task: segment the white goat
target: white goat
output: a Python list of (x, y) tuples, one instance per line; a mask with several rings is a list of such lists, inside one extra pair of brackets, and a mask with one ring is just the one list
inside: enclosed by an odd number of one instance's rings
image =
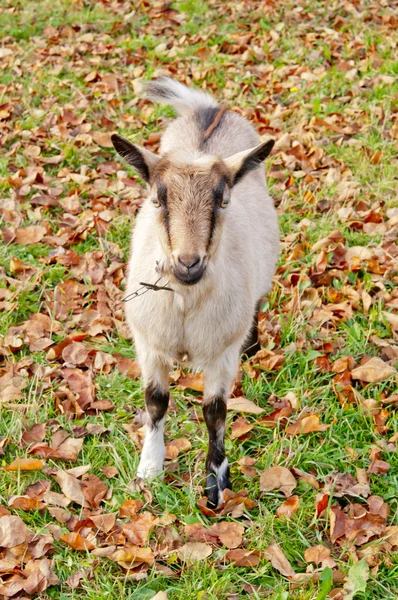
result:
[(190, 89), (168, 78), (160, 78), (149, 83), (147, 91), (149, 98), (172, 105), (180, 116), (169, 124), (162, 138), (159, 156), (115, 134), (112, 138), (115, 149), (128, 163), (136, 168), (149, 185), (149, 194), (136, 218), (129, 264), (126, 301), (145, 282), (169, 288), (146, 293), (126, 302), (126, 316), (133, 335), (144, 382), (148, 425), (138, 471), (139, 477), (152, 478), (162, 473), (165, 454), (164, 437), (164, 422), (169, 400), (169, 373), (174, 361), (204, 372), (204, 393), (203, 410), (209, 436), (206, 489), (209, 505), (218, 506), (223, 489), (230, 487), (228, 462), (224, 450), (226, 402), (238, 365), (240, 354), (251, 333), (259, 299), (270, 290), (279, 248), (279, 237), (276, 211), (267, 190), (264, 171), (260, 166), (273, 147), (273, 139), (260, 144), (258, 135), (246, 119), (222, 107), (206, 93)]

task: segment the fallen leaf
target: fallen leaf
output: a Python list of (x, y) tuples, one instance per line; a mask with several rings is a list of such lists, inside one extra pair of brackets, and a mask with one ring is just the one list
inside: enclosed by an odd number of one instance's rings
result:
[(180, 453), (188, 451), (192, 446), (190, 442), (187, 438), (177, 438), (166, 443), (166, 454), (165, 458), (168, 460), (173, 460), (177, 458)]
[(384, 381), (396, 373), (396, 370), (390, 365), (389, 365), (379, 358), (373, 357), (363, 365), (352, 370), (351, 374), (353, 379), (356, 379), (368, 383), (376, 383)]
[(150, 531), (157, 522), (159, 520), (147, 511), (136, 515), (131, 516), (130, 520), (122, 526), (123, 533), (130, 543), (140, 546), (145, 545), (149, 536)]
[(118, 475), (119, 475), (119, 471), (117, 467), (111, 466), (105, 466), (100, 469), (108, 479), (110, 479)]
[(194, 562), (206, 559), (208, 557), (212, 554), (212, 547), (206, 543), (200, 542), (187, 542), (186, 544), (177, 549), (176, 553), (182, 561), (187, 562)]
[(25, 245), (35, 244), (41, 241), (46, 234), (46, 228), (42, 226), (38, 225), (33, 225), (27, 227), (16, 229), (16, 241), (18, 244)]
[(63, 534), (60, 539), (63, 541), (74, 550), (85, 551), (94, 549), (95, 545), (89, 540), (85, 538), (77, 532), (70, 532), (72, 533)]
[(269, 491), (273, 490), (282, 491), (286, 497), (290, 497), (297, 484), (295, 477), (292, 474), (286, 467), (276, 467), (271, 467), (265, 470), (260, 476), (260, 491)]
[(336, 566), (336, 562), (331, 558), (331, 553), (329, 549), (322, 545), (317, 545), (306, 549), (304, 553), (304, 557), (307, 562), (311, 562), (318, 566), (320, 565), (324, 568), (329, 567), (332, 569)]
[(296, 513), (300, 505), (300, 498), (296, 495), (294, 495), (288, 498), (280, 505), (276, 511), (276, 515), (278, 518), (285, 517), (289, 519)]
[(314, 414), (306, 416), (300, 419), (296, 422), (289, 425), (286, 429), (286, 433), (289, 435), (305, 434), (315, 432), (324, 431), (328, 429), (331, 425), (321, 425), (319, 419), (319, 415)]
[(239, 438), (247, 433), (253, 429), (253, 425), (248, 422), (247, 420), (242, 417), (238, 417), (233, 423), (232, 425), (232, 429), (230, 439), (235, 439)]
[(135, 566), (142, 563), (154, 564), (154, 556), (152, 550), (149, 548), (142, 548), (129, 544), (120, 549), (117, 550), (108, 556), (110, 559), (116, 562), (121, 566), (126, 569), (130, 569)]
[(271, 562), (272, 566), (285, 576), (294, 578), (295, 573), (291, 565), (279, 546), (276, 544), (271, 544), (266, 548), (264, 552), (264, 556)]
[(261, 558), (259, 550), (234, 549), (228, 551), (225, 556), (225, 559), (230, 562), (239, 567), (254, 567), (258, 565)]
[(75, 502), (81, 506), (86, 506), (87, 504), (82, 490), (82, 486), (81, 482), (77, 480), (74, 476), (69, 473), (65, 471), (59, 470), (53, 476), (56, 480), (60, 486), (63, 493), (66, 497)]
[(84, 364), (88, 357), (89, 349), (82, 343), (73, 341), (64, 348), (62, 352), (62, 357), (65, 362), (72, 365), (77, 365)]
[(41, 470), (44, 465), (43, 461), (38, 459), (24, 458), (19, 458), (4, 467), (4, 470), (11, 471), (16, 471), (20, 470), (22, 471)]
[(19, 516), (5, 515), (0, 518), (0, 547), (5, 548), (12, 548), (21, 544), (22, 544), (28, 540), (30, 536), (30, 532), (23, 521)]
[(187, 389), (191, 389), (202, 393), (204, 389), (203, 384), (203, 377), (202, 373), (183, 373), (176, 382), (179, 388), (183, 390)]
[(241, 544), (244, 532), (244, 528), (240, 523), (230, 522), (216, 522), (208, 528), (199, 523), (189, 524), (185, 525), (185, 533), (189, 536), (190, 540), (202, 542), (220, 543), (231, 549), (237, 547)]
[(139, 499), (132, 499), (130, 500), (126, 500), (122, 505), (119, 510), (119, 516), (122, 517), (130, 516), (134, 515), (143, 507), (144, 503)]
[(30, 511), (40, 511), (46, 509), (46, 504), (34, 498), (27, 496), (11, 496), (7, 504), (12, 508), (17, 510)]
[(235, 398), (229, 398), (227, 401), (227, 410), (251, 414), (261, 414), (266, 411), (250, 400), (242, 396)]

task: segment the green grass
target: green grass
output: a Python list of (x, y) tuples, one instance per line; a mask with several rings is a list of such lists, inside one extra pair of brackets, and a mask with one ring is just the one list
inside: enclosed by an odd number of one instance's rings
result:
[[(318, 372), (314, 359), (324, 354), (312, 308), (291, 311), (295, 290), (290, 277), (301, 275), (300, 292), (311, 286), (318, 253), (311, 246), (338, 228), (349, 246), (377, 247), (385, 242), (385, 233), (369, 234), (340, 219), (336, 209), (352, 205), (351, 198), (339, 199), (341, 180), (357, 182), (358, 199), (376, 207), (385, 223), (387, 210), (396, 206), (397, 140), (391, 135), (398, 84), (379, 77), (397, 74), (396, 49), (390, 42), (396, 34), (388, 22), (392, 7), (362, 0), (353, 7), (361, 16), (352, 15), (345, 6), (306, 0), (300, 13), (292, 0), (274, 4), (247, 2), (239, 4), (177, 0), (170, 5), (176, 20), (169, 23), (157, 4), (72, 1), (16, 2), (5, 0), (0, 8), (2, 38), (13, 54), (0, 73), (0, 105), (6, 104), (12, 115), (5, 119), (0, 162), (0, 199), (15, 200), (15, 215), (3, 214), (5, 229), (47, 222), (54, 235), (63, 227), (65, 209), (32, 204), (32, 197), (60, 186), (60, 200), (75, 192), (82, 207), (78, 219), (94, 218), (103, 210), (112, 210), (110, 227), (99, 236), (93, 224), (69, 246), (80, 258), (111, 243), (121, 250), (117, 260), (106, 251), (107, 267), (112, 260), (127, 261), (132, 217), (124, 210), (125, 192), (118, 189), (116, 171), (123, 169), (133, 179), (137, 175), (117, 161), (113, 149), (99, 147), (87, 137), (98, 131), (117, 131), (142, 144), (149, 133), (161, 130), (174, 113), (167, 107), (152, 107), (135, 98), (134, 82), (169, 67), (178, 79), (190, 78), (230, 105), (259, 112), (254, 123), (264, 135), (288, 133), (310, 153), (321, 148), (326, 162), (312, 171), (312, 179), (286, 165), (280, 153), (267, 160), (267, 167), (283, 172), (283, 178), (269, 175), (269, 187), (278, 206), (282, 239), (297, 233), (296, 240), (283, 245), (274, 288), (263, 307), (274, 328), (271, 347), (284, 353), (285, 360), (280, 369), (262, 373), (257, 380), (243, 375), (243, 393), (271, 413), (270, 397), (296, 393), (299, 405), (289, 420), (295, 421), (301, 412), (318, 414), (322, 423), (331, 425), (325, 432), (287, 437), (283, 427), (270, 428), (250, 414), (245, 418), (255, 426), (247, 440), (226, 440), (234, 490), (245, 489), (258, 506), (238, 520), (245, 525), (245, 547), (262, 551), (276, 540), (297, 572), (305, 572), (304, 550), (320, 542), (331, 546), (326, 517), (314, 522), (315, 490), (306, 482), (298, 482), (299, 510), (291, 521), (274, 518), (283, 497), (279, 492), (260, 493), (259, 478), (249, 479), (240, 472), (238, 462), (244, 456), (256, 457), (259, 472), (274, 465), (299, 468), (313, 474), (322, 486), (336, 470), (354, 475), (357, 467), (368, 469), (371, 449), (398, 432), (398, 420), (392, 408), (387, 423), (390, 429), (384, 437), (375, 430), (372, 417), (355, 404), (344, 407), (338, 401), (331, 373)], [(250, 595), (254, 598), (317, 600), (320, 586), (316, 581), (295, 587), (263, 558), (256, 568), (239, 568), (224, 562), (225, 547), (215, 548), (211, 558), (186, 567), (171, 553), (166, 562), (176, 577), (165, 576), (149, 568), (146, 579), (135, 581), (114, 562), (71, 550), (62, 542), (54, 541), (54, 567), (63, 584), (47, 589), (40, 598), (104, 600), (149, 600), (162, 589), (170, 599), (213, 600), (247, 597), (242, 585), (261, 586)], [(91, 464), (90, 472), (102, 478), (101, 466), (117, 466), (119, 475), (105, 483), (113, 488), (112, 497), (104, 503), (104, 512), (115, 512), (126, 499), (142, 497), (130, 485), (138, 465), (139, 453), (124, 428), (144, 406), (141, 384), (113, 370), (108, 374), (95, 374), (96, 398), (110, 400), (116, 409), (71, 421), (57, 411), (55, 401), (61, 378), (55, 376), (48, 387), (31, 377), (20, 401), (0, 404), (0, 437), (8, 437), (3, 464), (27, 453), (18, 442), (25, 426), (52, 420), (70, 432), (73, 425), (102, 424), (110, 430), (105, 436), (87, 435), (77, 465)], [(175, 481), (157, 481), (149, 486), (154, 499), (148, 509), (154, 514), (174, 513), (178, 520), (169, 527), (171, 537), (185, 541), (182, 525), (198, 521), (211, 524), (196, 505), (203, 488), (207, 436), (204, 425), (193, 418), (192, 409), (198, 410), (197, 394), (171, 389), (178, 410), (167, 418), (166, 438), (188, 437), (193, 448), (179, 457)], [(36, 313), (51, 314), (51, 295), (59, 283), (73, 277), (73, 266), (47, 260), (56, 247), (42, 242), (28, 246), (0, 242), (1, 286), (12, 290), (16, 309), (1, 311), (0, 337)], [(359, 301), (351, 318), (336, 321), (326, 340), (335, 344), (330, 361), (350, 354), (358, 364), (364, 355), (379, 356), (382, 349), (373, 343), (371, 335), (388, 340), (396, 336), (384, 317), (386, 292), (394, 292), (398, 275), (377, 276), (365, 267), (355, 272), (340, 269), (331, 285), (336, 293), (348, 285), (378, 297), (366, 315)], [(398, 594), (398, 556), (394, 553), (373, 572), (359, 600), (394, 600)], [(383, 452), (381, 458), (392, 466), (386, 475), (370, 475), (371, 492), (390, 504), (389, 524), (397, 523), (398, 454)], [(0, 504), (6, 506), (11, 495), (23, 494), (27, 485), (43, 478), (43, 472), (0, 472)], [(102, 351), (134, 358), (134, 349), (125, 332), (116, 328), (86, 343)], [(16, 196), (11, 178), (18, 172), (23, 180), (27, 167), (43, 166), (44, 181), (34, 181), (26, 195)], [(43, 351), (30, 353), (27, 344), (5, 357), (4, 367), (31, 355), (36, 365), (54, 365)], [(334, 131), (314, 126), (312, 118), (337, 119), (338, 127), (358, 126), (358, 132), (337, 140)], [(359, 388), (367, 400), (394, 393), (397, 381), (393, 379)], [(43, 531), (54, 521), (50, 514), (16, 511), (33, 531)], [(65, 155), (58, 165), (36, 162), (23, 152), (27, 144), (40, 145), (42, 156)], [(357, 557), (351, 550), (334, 546), (333, 557), (344, 574)], [(19, 282), (11, 267), (14, 258), (36, 269), (36, 275)], [(61, 115), (65, 108), (73, 112), (85, 125), (65, 134)], [(64, 583), (68, 577), (82, 567), (90, 573), (74, 591)], [(57, 341), (81, 327), (69, 316), (53, 339)], [(251, 32), (250, 44), (229, 54), (223, 48)], [(85, 310), (92, 306), (96, 287), (81, 278), (87, 287), (82, 299)], [(323, 304), (334, 303), (326, 286), (316, 288)], [(316, 81), (296, 74), (299, 66), (305, 73), (325, 69)], [(82, 173), (91, 179), (81, 184), (67, 178), (66, 173)], [(117, 90), (102, 83), (108, 74), (117, 75)], [(337, 179), (325, 180), (329, 167), (340, 169)], [(57, 39), (48, 27), (64, 29), (65, 37)], [(331, 208), (320, 213), (316, 203), (327, 200)], [(348, 69), (360, 71), (353, 80), (345, 78)], [(379, 150), (382, 162), (373, 165), (370, 159)], [(161, 534), (159, 528), (150, 537), (152, 545)], [(267, 86), (257, 87), (262, 75), (267, 76)], [(93, 70), (98, 74), (93, 82), (85, 79)], [(236, 415), (228, 413), (228, 432)], [(302, 251), (288, 259), (298, 243)], [(197, 55), (205, 48), (209, 51), (205, 59)], [(284, 187), (291, 175), (294, 184)], [(50, 466), (63, 464), (49, 459)], [(95, 187), (102, 178), (106, 186)]]

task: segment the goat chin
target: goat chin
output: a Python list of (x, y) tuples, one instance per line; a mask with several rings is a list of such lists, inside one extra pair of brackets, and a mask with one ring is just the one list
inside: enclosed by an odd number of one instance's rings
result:
[[(159, 286), (167, 284), (173, 291), (160, 290), (147, 292), (126, 303), (126, 316), (133, 335), (143, 380), (148, 418), (147, 433), (139, 469), (139, 476), (153, 478), (161, 473), (164, 457), (163, 425), (168, 404), (169, 371), (176, 360), (195, 369), (204, 369), (204, 415), (209, 434), (209, 450), (206, 463), (206, 493), (211, 506), (217, 505), (222, 498), (222, 490), (230, 486), (228, 462), (224, 450), (226, 402), (237, 371), (241, 349), (253, 326), (253, 319), (259, 300), (270, 290), (279, 250), (279, 235), (276, 211), (267, 190), (264, 171), (260, 164), (272, 146), (259, 145), (258, 135), (248, 121), (233, 111), (220, 112), (217, 102), (208, 94), (189, 89), (164, 77), (148, 84), (149, 97), (174, 106), (180, 116), (170, 123), (162, 137), (160, 153), (173, 167), (172, 156), (178, 156), (180, 170), (184, 156), (189, 169), (190, 160), (195, 160), (195, 168), (211, 172), (218, 160), (221, 168), (231, 173), (230, 196), (220, 196), (226, 207), (220, 214), (220, 225), (213, 249), (210, 242), (208, 263), (200, 280), (192, 285), (185, 285), (174, 276), (171, 261), (164, 252), (166, 233), (161, 241), (159, 234), (159, 209), (154, 207), (153, 198), (145, 200), (136, 220), (132, 238), (132, 248), (128, 268), (127, 295), (138, 289), (141, 282), (155, 283), (162, 276)], [(134, 147), (130, 161), (148, 177), (158, 163), (158, 158), (145, 150), (141, 153)], [(188, 222), (190, 239), (195, 243), (195, 235), (202, 236), (202, 230)], [(128, 157), (128, 142), (118, 150)], [(169, 226), (168, 215), (164, 219), (165, 227)]]

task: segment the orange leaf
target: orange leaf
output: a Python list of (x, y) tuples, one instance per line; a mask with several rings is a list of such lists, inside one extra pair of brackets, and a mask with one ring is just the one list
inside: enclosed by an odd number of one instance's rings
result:
[(242, 417), (239, 417), (233, 422), (232, 426), (231, 439), (235, 439), (239, 438), (249, 432), (253, 427), (254, 426), (247, 421), (247, 420)]
[(318, 415), (312, 414), (298, 420), (297, 422), (293, 423), (287, 427), (286, 432), (288, 435), (305, 434), (313, 432), (324, 431), (330, 427), (330, 425), (324, 425), (320, 424)]
[(297, 511), (300, 505), (300, 501), (298, 496), (294, 495), (284, 501), (278, 508), (276, 512), (276, 516), (280, 518), (282, 517), (291, 518)]
[(29, 471), (34, 470), (41, 470), (44, 465), (43, 461), (38, 459), (24, 458), (18, 458), (8, 465), (4, 466), (4, 470), (11, 471), (25, 470)]
[(85, 538), (77, 532), (73, 532), (61, 535), (61, 539), (74, 550), (85, 550), (85, 551), (94, 549), (95, 547), (93, 543)]

